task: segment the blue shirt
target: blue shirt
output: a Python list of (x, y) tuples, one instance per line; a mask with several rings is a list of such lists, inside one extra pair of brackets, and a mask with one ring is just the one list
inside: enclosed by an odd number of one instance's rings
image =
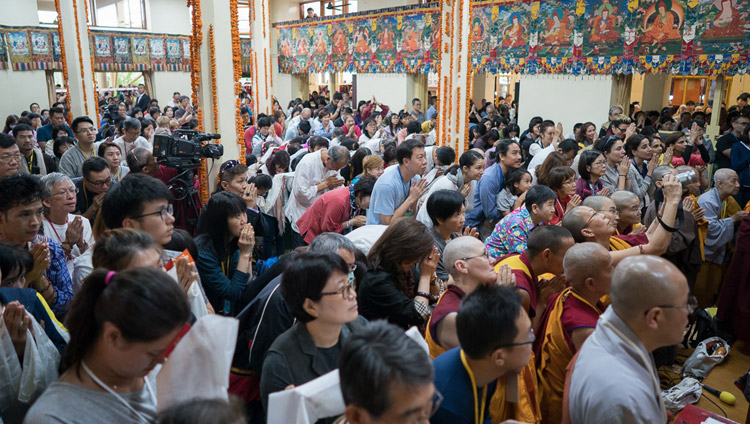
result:
[(499, 164), (495, 163), (486, 170), (478, 183), (475, 191), (473, 204), (474, 206), (473, 210), (466, 215), (466, 226), (471, 227), (479, 228), (485, 219), (492, 221), (498, 220), (502, 218), (502, 214), (498, 209), (496, 203), (497, 196), (503, 187), (504, 177)]
[[(42, 142), (46, 141), (53, 140), (52, 133), (52, 124), (47, 124), (37, 129), (37, 141)], [(67, 130), (69, 137), (75, 137), (70, 127), (66, 123), (63, 127)]]
[(416, 184), (422, 176), (416, 175), (409, 181), (404, 181), (399, 170), (399, 165), (388, 167), (384, 172), (377, 180), (374, 186), (367, 215), (367, 225), (381, 225), (380, 215), (392, 216), (397, 208), (405, 201), (408, 196), (412, 184)]
[(430, 120), (437, 112), (436, 108), (434, 106), (430, 106), (426, 112), (425, 117), (426, 120)]
[[(741, 186), (746, 187), (750, 187), (750, 147), (746, 144), (742, 142), (734, 143), (730, 153), (731, 167), (738, 175)], [(745, 205), (739, 205), (744, 208)]]
[[(483, 392), (483, 388), (476, 388), (479, 399), (474, 398), (472, 385), (470, 377), (461, 360), (460, 347), (449, 350), (433, 360), (435, 379), (434, 383), (437, 391), (442, 394), (444, 399), (438, 411), (430, 419), (430, 424), (475, 424), (474, 411), (481, 406), (481, 396)], [(489, 409), (491, 399), (496, 389), (496, 380), (487, 385), (484, 417), (483, 424), (492, 424)]]

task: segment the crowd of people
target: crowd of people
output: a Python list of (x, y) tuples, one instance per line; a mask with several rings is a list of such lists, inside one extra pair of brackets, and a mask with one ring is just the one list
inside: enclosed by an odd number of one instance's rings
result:
[[(180, 184), (179, 172), (153, 156), (154, 135), (198, 127), (190, 98), (177, 93), (163, 109), (140, 85), (132, 99), (109, 95), (101, 99), (101, 116), (70, 118), (64, 102), (42, 111), (36, 102), (19, 116), (9, 116), (0, 138), (0, 344), (3, 348), (0, 374), (10, 376), (0, 387), (1, 422), (62, 423), (127, 422), (204, 423), (274, 422), (273, 394), (297, 388), (337, 369), (345, 408), (337, 413), (350, 423), (541, 423), (668, 422), (656, 367), (675, 363), (672, 347), (681, 343), (693, 310), (718, 305), (719, 329), (727, 340), (749, 339), (742, 291), (748, 275), (740, 259), (750, 246), (737, 232), (750, 232), (750, 94), (742, 94), (731, 107), (705, 111), (694, 103), (652, 111), (613, 106), (606, 124), (583, 122), (568, 131), (552, 120), (534, 117), (523, 132), (514, 118), (517, 103), (510, 98), (471, 105), (469, 149), (458, 155), (453, 147), (436, 145), (437, 98), (414, 99), (399, 112), (373, 98), (356, 102), (345, 91), (292, 100), (285, 109), (274, 99), (273, 113), (253, 116), (246, 97), (241, 108), (247, 156), (223, 160), (214, 176), (216, 186), (204, 205)], [(215, 379), (228, 381), (228, 395), (217, 399), (196, 399), (164, 409), (157, 402), (159, 376), (171, 351), (188, 329), (213, 315), (235, 318), (239, 326), (230, 369)], [(712, 113), (720, 113), (721, 135), (715, 141), (704, 134)], [(422, 337), (406, 335), (414, 327)]]

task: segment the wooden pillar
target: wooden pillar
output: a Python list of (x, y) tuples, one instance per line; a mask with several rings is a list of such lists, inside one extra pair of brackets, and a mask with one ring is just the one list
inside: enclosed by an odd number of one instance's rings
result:
[(441, 0), (441, 32), (438, 95), (438, 120), (437, 141), (439, 145), (447, 145), (453, 147), (459, 157), (468, 147), (468, 117), (472, 78), (470, 59), (471, 52), (470, 23), (472, 4), (471, 0)]

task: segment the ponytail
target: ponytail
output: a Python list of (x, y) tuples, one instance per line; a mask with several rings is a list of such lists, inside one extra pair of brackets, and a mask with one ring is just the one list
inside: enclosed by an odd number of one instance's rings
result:
[(65, 321), (70, 335), (70, 341), (63, 352), (59, 370), (61, 374), (74, 366), (79, 373), (78, 365), (94, 346), (104, 323), (108, 321), (118, 328), (125, 340), (129, 342), (150, 342), (161, 338), (184, 325), (190, 317), (190, 311), (185, 292), (163, 270), (152, 268), (139, 268), (113, 273), (100, 267), (88, 277), (72, 301)]
[(455, 175), (465, 167), (470, 167), (474, 165), (477, 161), (486, 159), (482, 154), (475, 150), (466, 150), (459, 158), (459, 163), (451, 166), (445, 173)]

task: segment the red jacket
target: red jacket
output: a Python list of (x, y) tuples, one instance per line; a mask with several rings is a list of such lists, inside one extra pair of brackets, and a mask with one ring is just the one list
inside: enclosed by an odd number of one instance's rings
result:
[(350, 219), (351, 209), (349, 187), (340, 187), (324, 194), (311, 205), (297, 221), (299, 232), (304, 238), (305, 242), (309, 244), (319, 234), (325, 232), (330, 232), (341, 233), (344, 223)]

